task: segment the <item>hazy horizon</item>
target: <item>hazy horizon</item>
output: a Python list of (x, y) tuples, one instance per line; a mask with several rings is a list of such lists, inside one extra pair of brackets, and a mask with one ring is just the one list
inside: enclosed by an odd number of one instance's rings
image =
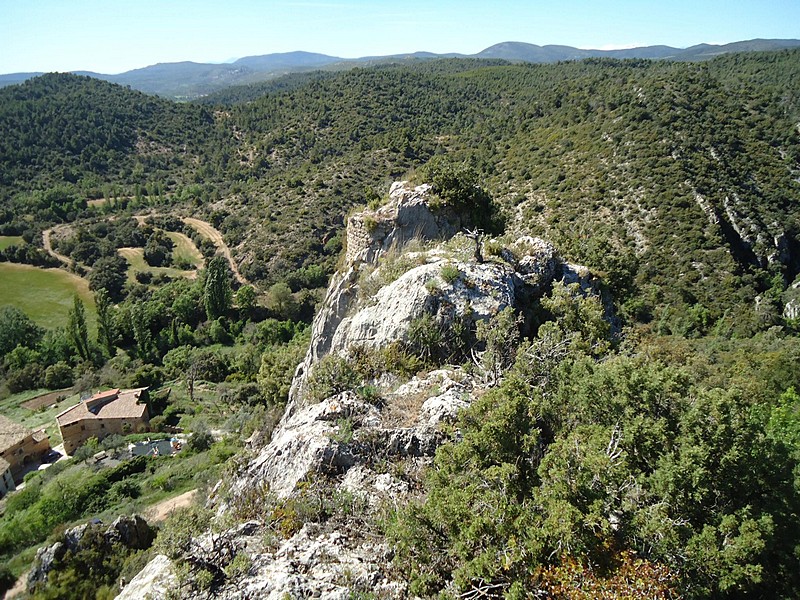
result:
[(600, 50), (662, 45), (684, 48), (702, 43), (721, 44), (758, 38), (787, 39), (800, 37), (800, 3), (793, 0), (733, 1), (712, 0), (702, 3), (679, 0), (651, 3), (628, 0), (597, 2), (544, 0), (537, 2), (512, 0), (499, 5), (477, 0), (444, 0), (433, 5), (421, 0), (379, 2), (363, 0), (282, 1), (232, 0), (223, 6), (208, 0), (143, 1), (135, 2), (89, 0), (24, 2), (0, 0), (0, 73), (60, 71), (86, 71), (115, 74), (156, 64), (173, 62), (228, 63), (236, 58), (302, 50), (345, 58), (424, 52), (474, 54), (499, 42), (518, 41), (543, 46), (553, 44)]

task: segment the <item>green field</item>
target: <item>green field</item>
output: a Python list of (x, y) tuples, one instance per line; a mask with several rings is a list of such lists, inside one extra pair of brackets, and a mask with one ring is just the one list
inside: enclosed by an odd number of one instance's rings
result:
[(176, 278), (183, 277), (188, 278), (192, 278), (196, 276), (196, 271), (192, 270), (186, 271), (171, 267), (152, 267), (146, 263), (143, 256), (144, 248), (120, 248), (117, 252), (127, 260), (130, 266), (128, 273), (128, 279), (132, 282), (136, 281), (135, 276), (136, 272), (149, 272), (154, 275), (165, 274), (171, 277)]
[(25, 243), (21, 236), (0, 236), (0, 251), (12, 245), (16, 245), (19, 246)]
[(88, 282), (78, 276), (59, 269), (44, 269), (27, 265), (7, 263), (0, 263), (0, 306), (11, 305), (18, 307), (39, 325), (48, 328), (62, 327), (66, 325), (69, 311), (73, 304), (73, 297), (76, 292), (86, 305), (87, 320), (91, 332), (95, 329), (96, 316), (93, 296), (88, 287)]
[(187, 236), (181, 233), (175, 232), (167, 232), (167, 235), (171, 238), (175, 245), (173, 252), (173, 258), (177, 261), (182, 259), (198, 268), (202, 267), (203, 263), (203, 256), (192, 240)]

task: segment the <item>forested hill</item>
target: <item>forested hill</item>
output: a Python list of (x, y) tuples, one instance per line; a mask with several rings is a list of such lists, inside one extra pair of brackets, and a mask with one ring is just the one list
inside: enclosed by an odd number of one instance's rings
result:
[(88, 77), (64, 74), (47, 74), (18, 85), (0, 89), (0, 182), (6, 189), (44, 188), (61, 182), (80, 183), (86, 191), (91, 183), (131, 182), (136, 179), (132, 173), (138, 159), (139, 171), (158, 172), (163, 178), (178, 171), (184, 161), (197, 156), (212, 128), (212, 117), (208, 110), (187, 105), (180, 105)]
[(384, 193), (390, 179), (409, 175), (435, 155), (470, 164), (507, 211), (509, 228), (548, 237), (570, 258), (605, 272), (610, 285), (639, 318), (647, 319), (689, 306), (698, 313), (697, 322), (679, 326), (703, 328), (750, 305), (768, 289), (778, 297), (798, 272), (800, 133), (800, 50), (736, 55), (698, 64), (597, 59), (554, 65), (517, 65), (453, 59), (360, 69), (335, 74), (297, 76), (268, 87), (236, 88), (217, 98), (224, 106), (175, 105), (88, 78), (50, 75), (0, 91), (2, 162), (6, 227), (31, 228), (15, 211), (31, 199), (31, 187), (65, 186), (77, 195), (93, 193), (112, 182), (139, 203), (158, 202), (205, 215), (224, 232), (248, 278), (266, 283), (282, 280), (295, 270), (317, 263), (331, 269), (338, 247), (335, 236), (348, 209)]

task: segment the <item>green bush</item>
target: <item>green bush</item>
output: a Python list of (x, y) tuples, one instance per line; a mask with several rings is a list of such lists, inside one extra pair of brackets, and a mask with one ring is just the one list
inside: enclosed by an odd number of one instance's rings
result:
[(348, 360), (338, 355), (329, 354), (316, 364), (308, 380), (307, 399), (311, 402), (318, 402), (342, 392), (355, 389), (361, 382), (361, 378)]
[(446, 157), (438, 156), (432, 159), (420, 169), (420, 178), (431, 184), (439, 202), (432, 203), (432, 208), (449, 208), (464, 221), (463, 226), (481, 229), (491, 234), (501, 234), (504, 228), (504, 223), (499, 208), (485, 189), (480, 185), (477, 170), (463, 163), (457, 163)]
[(446, 284), (452, 285), (461, 275), (461, 273), (457, 266), (456, 266), (451, 263), (446, 263), (441, 267), (440, 274), (442, 279)]

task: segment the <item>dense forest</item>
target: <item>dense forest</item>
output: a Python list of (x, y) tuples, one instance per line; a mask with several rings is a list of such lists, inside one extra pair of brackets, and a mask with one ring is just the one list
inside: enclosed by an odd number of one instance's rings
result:
[(4, 231), (16, 234), (79, 214), (82, 199), (107, 196), (125, 197), (140, 206), (156, 203), (204, 215), (222, 230), (248, 278), (271, 285), (296, 269), (316, 264), (333, 267), (332, 242), (348, 209), (383, 193), (389, 181), (409, 175), (437, 153), (474, 166), (495, 198), (559, 246), (573, 259), (607, 271), (605, 243), (630, 264), (628, 277), (639, 286), (645, 312), (674, 303), (705, 306), (715, 319), (740, 304), (737, 294), (749, 288), (751, 297), (772, 286), (763, 276), (781, 252), (788, 283), (798, 271), (797, 222), (789, 200), (799, 186), (793, 175), (800, 153), (800, 135), (794, 125), (798, 112), (798, 53), (786, 52), (726, 56), (704, 64), (598, 60), (552, 65), (511, 65), (471, 60), (430, 61), (413, 66), (386, 66), (334, 74), (296, 75), (286, 83), (230, 89), (205, 108), (173, 104), (90, 79), (53, 74), (2, 90), (0, 117), (6, 134), (2, 142)]
[[(343, 223), (356, 207), (380, 205), (394, 179), (430, 182), (443, 164), (485, 195), (500, 244), (522, 234), (550, 240), (567, 261), (585, 265), (598, 275), (611, 310), (552, 287), (528, 319), (527, 338), (509, 332), (503, 379), (468, 409), (420, 483), (420, 500), (396, 510), (377, 527), (397, 549), (392, 568), (423, 596), (483, 589), (487, 597), (523, 598), (535, 586), (558, 598), (617, 597), (642, 582), (651, 597), (797, 597), (800, 554), (800, 341), (800, 50), (726, 55), (704, 63), (595, 59), (542, 66), (470, 59), (445, 59), (288, 76), (268, 83), (227, 89), (191, 104), (178, 104), (86, 77), (51, 73), (0, 91), (0, 235), (20, 239), (0, 251), (2, 261), (52, 267), (64, 261), (89, 283), (97, 309), (97, 328), (90, 336), (82, 302), (76, 297), (66, 328), (45, 331), (19, 309), (0, 308), (3, 393), (78, 385), (159, 385), (174, 378), (223, 384), (226, 401), (256, 423), (272, 423), (284, 406), (291, 376), (308, 343), (308, 323), (343, 250)], [(0, 527), (0, 552), (9, 556), (45, 539), (51, 528), (86, 514), (73, 511), (58, 522), (42, 521), (25, 540), (13, 532), (39, 502), (30, 491)], [(214, 244), (188, 225), (195, 216), (220, 231), (242, 278), (238, 281)], [(430, 349), (405, 348), (415, 368), (434, 369)], [(160, 414), (160, 424), (176, 425), (194, 398), (188, 400)], [(162, 271), (129, 273), (123, 250)], [(174, 248), (185, 237), (199, 248), (198, 264)]]

